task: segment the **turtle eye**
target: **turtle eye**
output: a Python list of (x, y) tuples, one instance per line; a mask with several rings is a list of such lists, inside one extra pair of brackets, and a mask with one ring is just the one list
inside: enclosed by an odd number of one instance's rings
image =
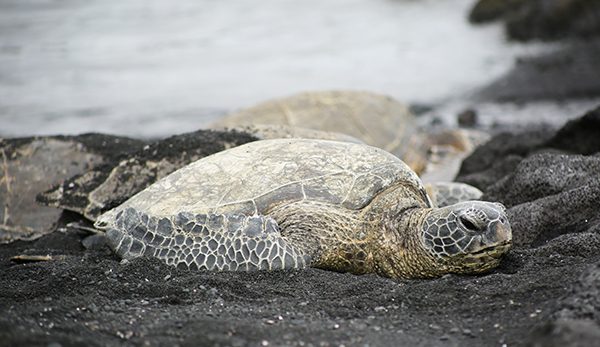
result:
[(459, 220), (466, 229), (473, 232), (482, 232), (483, 228), (479, 226), (471, 220), (467, 216), (463, 215), (459, 217)]

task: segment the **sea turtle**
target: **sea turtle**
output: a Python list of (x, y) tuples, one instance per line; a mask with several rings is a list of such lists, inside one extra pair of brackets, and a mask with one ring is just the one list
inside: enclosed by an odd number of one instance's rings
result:
[(147, 188), (116, 208), (100, 216), (95, 225), (106, 232), (109, 243), (119, 256), (129, 259), (144, 255), (159, 258), (169, 264), (193, 269), (222, 270), (246, 270), (302, 268), (307, 266), (359, 274), (373, 272), (393, 278), (423, 278), (439, 276), (448, 273), (477, 273), (495, 267), (511, 244), (511, 231), (503, 206), (492, 202), (469, 201), (442, 208), (434, 207), (419, 178), (406, 164), (392, 154), (372, 146), (336, 141), (301, 139), (277, 139), (253, 142), (205, 157), (176, 171)]
[(302, 127), (277, 124), (254, 124), (252, 125), (244, 125), (236, 127), (232, 130), (243, 132), (262, 140), (271, 139), (290, 138), (320, 139), (325, 140), (342, 141), (356, 143), (364, 143), (363, 141), (353, 136), (338, 132), (318, 130)]
[[(411, 113), (408, 107), (389, 96), (365, 91), (339, 90), (335, 91), (318, 91), (304, 92), (263, 102), (251, 107), (234, 112), (210, 124), (209, 128), (220, 129), (224, 128), (248, 130), (248, 126), (284, 126), (289, 136), (278, 135), (273, 137), (298, 137), (319, 138), (312, 134), (307, 135), (306, 128), (337, 134), (341, 133), (349, 135), (367, 144), (381, 148), (399, 157), (419, 175), (425, 174), (424, 181), (451, 181), (458, 171), (460, 163), (476, 146), (489, 139), (489, 135), (477, 130), (458, 129), (430, 130), (424, 131), (418, 126), (416, 117)], [(341, 139), (329, 137), (324, 139)]]
[(425, 168), (427, 157), (427, 149), (419, 132), (415, 118), (405, 105), (386, 95), (362, 91), (338, 90), (340, 91), (318, 91), (304, 92), (281, 98), (270, 100), (230, 114), (210, 124), (209, 127), (214, 129), (229, 128), (252, 125), (280, 125), (313, 129), (322, 131), (343, 133), (359, 139), (367, 144), (381, 148), (398, 156), (414, 170), (419, 173)]

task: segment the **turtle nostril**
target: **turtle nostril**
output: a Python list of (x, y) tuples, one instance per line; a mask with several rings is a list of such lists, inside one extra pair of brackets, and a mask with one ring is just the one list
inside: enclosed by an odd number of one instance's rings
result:
[(467, 230), (477, 232), (477, 231), (481, 231), (481, 228), (480, 228), (470, 220), (464, 216), (459, 217), (459, 219), (460, 221)]

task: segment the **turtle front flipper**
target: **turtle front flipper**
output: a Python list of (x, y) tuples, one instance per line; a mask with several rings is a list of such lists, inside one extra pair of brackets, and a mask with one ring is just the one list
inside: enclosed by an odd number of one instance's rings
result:
[(114, 222), (107, 226), (107, 237), (111, 246), (120, 257), (127, 259), (143, 256), (156, 257), (173, 266), (193, 269), (243, 271), (306, 268), (310, 258), (288, 243), (281, 237), (278, 226), (275, 220), (267, 216), (226, 215), (220, 214), (193, 214), (183, 212), (171, 217), (155, 218), (130, 207), (116, 215)]
[(424, 184), (427, 192), (433, 202), (434, 206), (441, 207), (449, 206), (457, 203), (475, 200), (479, 200), (483, 194), (479, 189), (467, 184), (456, 182), (436, 182), (434, 183), (428, 183)]

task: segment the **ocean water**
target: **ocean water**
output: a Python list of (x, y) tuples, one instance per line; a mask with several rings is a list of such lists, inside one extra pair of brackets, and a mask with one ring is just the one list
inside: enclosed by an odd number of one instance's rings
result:
[(155, 137), (195, 130), (227, 112), (265, 100), (305, 90), (338, 89), (358, 89), (386, 93), (406, 103), (452, 103), (509, 71), (516, 56), (546, 50), (547, 46), (507, 43), (500, 25), (472, 27), (465, 18), (474, 0), (303, 0), (220, 0), (86, 0), (20, 0), (0, 2), (0, 136), (19, 136), (41, 134), (74, 134), (95, 131), (134, 136)]

